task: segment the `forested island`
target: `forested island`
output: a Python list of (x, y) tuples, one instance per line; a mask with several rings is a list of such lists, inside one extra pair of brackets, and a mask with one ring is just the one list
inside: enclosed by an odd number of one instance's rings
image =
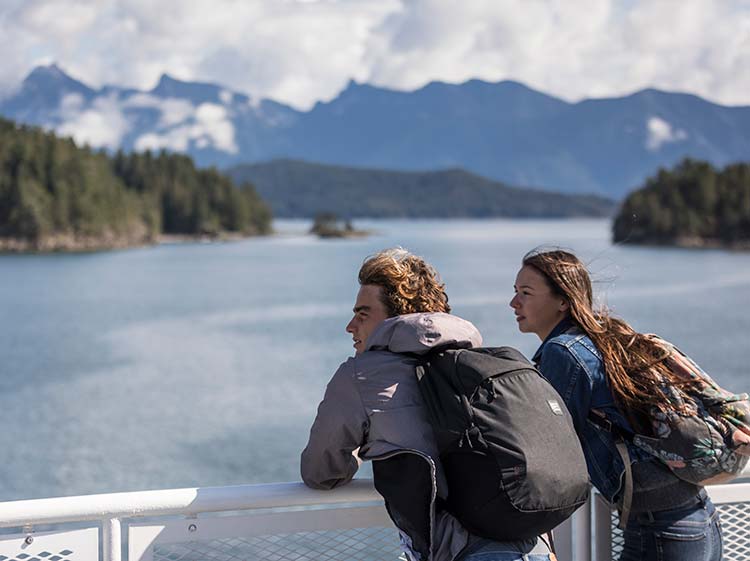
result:
[(350, 220), (343, 220), (334, 213), (323, 212), (315, 216), (313, 223), (309, 231), (309, 233), (325, 239), (328, 238), (345, 238), (364, 237), (370, 234), (368, 231), (355, 228)]
[(670, 170), (660, 169), (655, 176), (648, 179), (643, 187), (631, 193), (624, 201), (613, 223), (613, 240), (618, 243), (658, 245), (674, 245), (688, 247), (724, 247), (750, 250), (750, 163), (735, 163), (718, 170), (706, 162), (686, 159)]
[(223, 236), (265, 234), (271, 231), (271, 211), (250, 185), (236, 186), (231, 179), (214, 169), (197, 169), (190, 157), (164, 153), (117, 153), (113, 156), (85, 147), (78, 147), (72, 139), (58, 137), (37, 127), (25, 126), (0, 118), (0, 251), (46, 251), (107, 249), (154, 243), (163, 235), (218, 238)]
[(228, 170), (228, 174), (238, 182), (249, 181), (255, 186), (260, 196), (272, 206), (275, 217), (312, 218), (322, 212), (331, 212), (341, 217), (400, 218), (488, 218), (493, 217), (526, 218), (596, 217), (613, 216), (617, 204), (611, 199), (594, 195), (569, 195), (536, 189), (513, 187), (458, 169), (418, 172), (357, 168), (319, 164), (295, 160), (275, 160), (265, 163), (238, 166)]

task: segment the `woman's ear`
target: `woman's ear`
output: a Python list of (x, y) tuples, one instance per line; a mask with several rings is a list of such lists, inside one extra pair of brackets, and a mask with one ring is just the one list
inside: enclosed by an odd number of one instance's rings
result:
[(561, 300), (560, 302), (559, 309), (560, 312), (565, 312), (569, 311), (570, 307), (569, 303), (565, 300)]

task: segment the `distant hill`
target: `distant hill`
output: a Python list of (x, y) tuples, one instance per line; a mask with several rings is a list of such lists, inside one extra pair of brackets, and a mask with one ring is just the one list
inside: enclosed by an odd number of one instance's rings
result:
[(467, 217), (546, 217), (609, 216), (615, 211), (615, 203), (611, 200), (593, 195), (565, 195), (537, 190), (512, 187), (476, 175), (460, 169), (426, 172), (405, 172), (341, 167), (290, 160), (278, 160), (267, 163), (239, 166), (230, 169), (226, 172), (237, 182), (249, 182), (254, 185), (259, 195), (271, 205), (276, 217), (313, 217), (319, 213), (330, 212), (342, 217), (425, 217), (444, 218)]
[[(0, 115), (53, 129), (96, 147), (125, 151), (163, 148), (192, 156), (198, 165), (223, 167), (286, 158), (357, 167), (409, 170), (460, 168), (494, 180), (570, 193), (596, 193), (619, 199), (644, 181), (656, 168), (672, 166), (687, 156), (721, 166), (747, 158), (750, 153), (750, 107), (724, 107), (692, 95), (647, 89), (627, 96), (570, 103), (510, 81), (491, 83), (473, 79), (462, 84), (431, 83), (415, 91), (398, 91), (352, 82), (334, 99), (302, 112), (272, 100), (252, 98), (215, 84), (184, 82), (165, 75), (153, 89), (144, 92), (109, 85), (96, 90), (70, 77), (55, 65), (34, 69), (13, 97), (0, 101)], [(108, 124), (102, 129), (91, 125), (98, 122)]]
[(77, 146), (70, 138), (59, 138), (36, 127), (21, 126), (0, 118), (0, 250), (22, 251), (31, 250), (82, 250), (132, 246), (152, 242), (161, 234), (219, 236), (226, 233), (247, 234), (264, 233), (270, 231), (270, 212), (249, 185), (241, 189), (215, 170), (197, 170), (191, 159), (183, 155), (118, 153), (114, 157)]
[(686, 159), (671, 170), (663, 169), (647, 180), (644, 186), (630, 194), (625, 200), (613, 224), (613, 237), (615, 242), (637, 244), (750, 248), (750, 163), (731, 164), (717, 171), (710, 163)]

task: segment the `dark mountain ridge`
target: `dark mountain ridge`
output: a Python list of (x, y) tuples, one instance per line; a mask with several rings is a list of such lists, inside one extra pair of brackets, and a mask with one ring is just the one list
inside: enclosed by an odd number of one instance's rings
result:
[(477, 218), (510, 217), (516, 218), (608, 216), (614, 212), (616, 204), (612, 200), (590, 195), (569, 195), (512, 187), (479, 176), (458, 168), (424, 172), (417, 172), (359, 168), (350, 168), (291, 160), (278, 160), (259, 164), (238, 166), (227, 171), (236, 183), (252, 183), (258, 193), (271, 207), (276, 217), (314, 217), (322, 213), (332, 213), (344, 218), (395, 218)]

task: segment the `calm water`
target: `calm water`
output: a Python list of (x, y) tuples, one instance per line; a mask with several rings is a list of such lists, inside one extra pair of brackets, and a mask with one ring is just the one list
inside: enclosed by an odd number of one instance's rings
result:
[(381, 221), (361, 224), (379, 232), (366, 240), (321, 241), (302, 235), (306, 224), (285, 221), (279, 225), (286, 235), (224, 244), (188, 244), (87, 255), (0, 256), (0, 409), (4, 423), (0, 472), (0, 500), (113, 491), (298, 480), (298, 456), (328, 378), (353, 349), (344, 328), (356, 293), (356, 272), (365, 256), (385, 247), (401, 244), (433, 261), (445, 280), (455, 313), (473, 321), (484, 334), (486, 344), (512, 344), (530, 355), (539, 343), (534, 336), (518, 334), (508, 302), (518, 264), (525, 251), (539, 244), (556, 243), (576, 250), (589, 264), (605, 302), (642, 330), (657, 332), (681, 346), (728, 388), (750, 390), (747, 362), (750, 292), (750, 253), (611, 247), (606, 221), (496, 221)]

